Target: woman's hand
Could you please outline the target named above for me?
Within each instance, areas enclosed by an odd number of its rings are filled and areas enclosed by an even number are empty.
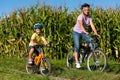
[[[102,37],[100,35],[96,33],[95,35],[99,37],[100,38]]]
[[[84,31],[82,32],[88,35],[89,33],[86,31]]]

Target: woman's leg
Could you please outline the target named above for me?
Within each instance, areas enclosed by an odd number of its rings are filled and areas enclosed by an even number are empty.
[[[76,68],[80,68],[80,65],[78,59],[80,47],[80,36],[81,38],[80,33],[75,32],[73,31],[72,35],[74,47],[74,55],[76,63]]]
[[[91,43],[90,37],[83,33],[80,35],[82,35],[82,39],[86,41],[87,44],[85,45],[88,49],[90,43]]]

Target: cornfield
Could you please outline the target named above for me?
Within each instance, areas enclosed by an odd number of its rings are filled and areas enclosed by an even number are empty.
[[[16,10],[8,16],[4,15],[4,18],[0,18],[0,39],[1,37],[0,44],[0,55],[3,57],[18,57],[18,58],[22,57],[27,54],[28,54],[28,48],[27,48],[32,34],[33,32],[33,25],[36,23],[41,23],[43,26],[43,34],[48,41],[52,41],[53,45],[49,50],[49,54],[48,51],[48,49],[45,49],[46,52],[48,57],[52,59],[62,59],[66,57],[66,54],[68,51],[72,46],[72,29],[75,24],[77,17],[80,13],[80,10],[76,10],[72,12],[68,12],[68,8],[65,7],[63,10],[61,6],[58,8],[54,8],[50,6],[43,5],[39,7],[37,6],[39,5],[35,5],[28,8],[27,9],[23,8],[18,10]],[[91,15],[92,17],[99,34],[101,35],[101,38],[99,42],[101,49],[103,49],[108,57],[112,57],[115,59],[119,59],[120,55],[120,12],[120,8],[114,8],[116,9],[109,8],[111,9],[104,10],[101,8],[97,8],[95,9],[91,9]],[[91,29],[87,29],[90,31],[91,31]]]

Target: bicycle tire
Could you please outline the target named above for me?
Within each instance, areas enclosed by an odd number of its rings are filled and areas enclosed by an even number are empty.
[[[70,68],[74,68],[75,66],[75,60],[73,55],[74,51],[74,48],[71,48],[67,54],[66,59],[66,67],[70,69]]]
[[[39,69],[42,75],[47,76],[49,76],[51,72],[52,68],[51,70],[51,64],[49,59],[47,58],[43,58],[40,64]]]
[[[89,71],[99,71],[103,72],[107,66],[107,58],[105,54],[102,50],[96,49],[96,50],[90,53],[87,59],[87,67]]]
[[[36,67],[34,63],[32,64],[28,64],[28,58],[26,61],[26,72],[29,74],[34,74],[35,72]]]

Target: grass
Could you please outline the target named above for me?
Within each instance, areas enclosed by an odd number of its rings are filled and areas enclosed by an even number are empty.
[[[42,76],[34,75],[30,75],[26,74],[25,69],[25,60],[23,59],[9,58],[4,58],[6,59],[1,59],[0,62],[0,74],[1,80],[39,80],[37,79],[44,80],[50,80],[47,78]]]
[[[70,70],[66,68],[65,64],[65,60],[51,60],[52,66],[52,71],[51,76],[53,77],[46,77],[39,75],[41,76],[35,75],[37,74],[31,75],[27,74],[25,70],[25,59],[23,58],[24,59],[12,58],[0,58],[1,59],[0,62],[0,74],[1,80],[61,80],[65,79],[76,80],[115,80],[113,79],[118,80],[120,79],[120,63],[110,60],[109,60],[108,64],[109,64],[107,68],[104,73],[98,72],[90,72],[86,69],[85,65],[86,67],[85,63],[83,64],[81,69],[80,70],[76,69],[70,69]]]

